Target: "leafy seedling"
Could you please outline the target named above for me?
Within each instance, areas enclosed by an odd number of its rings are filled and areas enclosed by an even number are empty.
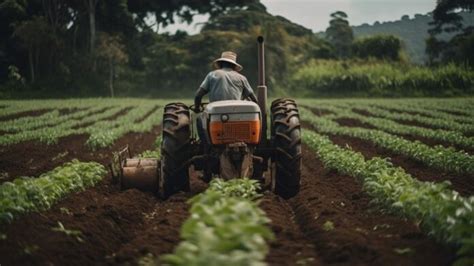
[[[76,238],[77,241],[81,243],[85,242],[84,241],[82,237],[83,236],[82,232],[78,230],[74,230],[66,229],[61,222],[58,221],[58,227],[56,227],[52,228],[52,230],[57,232],[61,232],[67,235],[68,236]]]
[[[408,254],[410,254],[414,252],[411,248],[394,248],[394,252],[401,255]]]
[[[325,222],[322,227],[323,230],[329,232],[327,231],[331,231],[334,230],[335,226],[334,228],[334,224],[333,222],[328,220],[328,221]]]

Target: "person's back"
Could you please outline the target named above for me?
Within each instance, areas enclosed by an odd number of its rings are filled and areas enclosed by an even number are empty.
[[[203,96],[209,93],[209,102],[228,100],[238,100],[249,99],[255,102],[257,101],[256,97],[246,77],[237,72],[244,68],[236,62],[236,54],[232,52],[223,52],[221,57],[213,62],[213,64],[216,69],[208,74],[200,86],[195,97],[195,108],[199,108]]]
[[[200,87],[208,91],[209,95],[209,100],[210,102],[226,100],[241,100],[243,96],[247,95],[251,92],[251,88],[246,78],[242,75],[236,71],[228,67],[215,70],[209,73],[203,82]]]

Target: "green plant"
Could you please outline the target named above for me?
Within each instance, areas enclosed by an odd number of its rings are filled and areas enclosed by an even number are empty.
[[[102,179],[106,172],[105,168],[100,164],[93,162],[85,163],[74,160],[36,178],[23,177],[18,178],[11,182],[6,182],[0,185],[0,222],[10,222],[19,215],[34,211],[39,211],[48,209],[55,203],[70,193],[85,190],[86,188],[94,185]]]
[[[191,214],[181,228],[181,236],[184,240],[180,243],[173,254],[162,256],[161,260],[166,265],[264,265],[263,261],[268,251],[267,240],[273,239],[273,233],[264,225],[270,221],[253,200],[260,196],[257,192],[258,183],[252,180],[244,179],[238,179],[227,181],[227,182],[217,179],[211,182],[209,189],[205,192],[194,197],[189,201],[192,205],[190,210]]]
[[[326,168],[336,170],[341,173],[358,178],[362,183],[365,191],[373,198],[372,202],[388,211],[420,222],[421,229],[443,242],[453,244],[458,247],[458,254],[462,262],[474,262],[474,204],[474,196],[467,198],[462,197],[456,192],[450,189],[448,183],[435,183],[419,181],[408,174],[401,168],[393,166],[389,161],[376,157],[367,161],[362,154],[334,145],[328,138],[306,129],[303,133],[302,139],[312,150],[316,152]]]
[[[52,228],[53,231],[60,232],[66,234],[67,236],[75,238],[78,242],[82,243],[84,242],[83,235],[81,231],[77,230],[66,229],[61,222],[58,221],[58,227],[56,227]]]

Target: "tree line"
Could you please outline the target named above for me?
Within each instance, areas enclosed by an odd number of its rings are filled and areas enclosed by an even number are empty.
[[[310,64],[315,59],[368,62],[372,60],[408,64],[409,60],[404,42],[398,36],[382,35],[355,38],[346,13],[338,11],[330,15],[330,24],[323,37],[283,17],[270,14],[259,0],[233,0],[227,1],[197,0],[154,1],[148,0],[3,0],[0,5],[0,97],[81,97],[90,96],[190,97],[211,67],[209,63],[226,50],[232,50],[238,53],[238,60],[244,67],[243,74],[247,76],[252,85],[257,83],[256,36],[263,35],[267,39],[267,79],[272,93],[279,94],[291,87],[292,76],[303,66]],[[464,27],[460,19],[445,18],[442,14],[457,10],[473,11],[471,6],[462,5],[462,1],[444,0],[437,3],[444,8],[435,12],[431,43],[428,50],[433,64],[451,61],[461,64],[472,64],[472,57],[462,55],[472,50],[472,30]],[[209,20],[204,23],[199,34],[189,35],[181,30],[174,33],[158,33],[158,29],[179,20],[190,23],[196,14],[209,14]],[[459,34],[449,42],[439,37],[447,28]],[[445,2],[453,3],[446,8]]]

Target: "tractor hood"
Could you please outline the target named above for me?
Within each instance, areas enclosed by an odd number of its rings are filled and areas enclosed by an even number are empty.
[[[210,103],[206,106],[205,112],[211,115],[217,114],[221,114],[244,113],[260,113],[260,107],[255,103],[250,101],[236,100],[228,100],[224,101],[218,101]]]

